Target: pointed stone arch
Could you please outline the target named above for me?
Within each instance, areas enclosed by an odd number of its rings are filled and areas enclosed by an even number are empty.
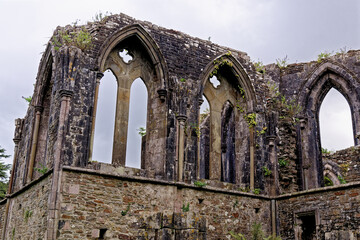
[[[299,95],[299,102],[303,107],[302,111],[303,123],[301,129],[301,146],[303,181],[303,188],[306,189],[319,187],[323,185],[323,168],[320,137],[319,116],[319,112],[321,104],[326,95],[331,88],[334,88],[340,92],[345,98],[347,100],[350,107],[352,118],[353,132],[355,145],[359,145],[359,140],[357,136],[360,131],[360,81],[349,70],[339,64],[328,61],[318,66],[312,73],[308,75],[308,78],[303,85]]]
[[[220,55],[209,62],[200,76],[201,85],[200,89],[199,96],[203,96],[205,84],[209,78],[214,70],[217,62],[227,62],[230,64],[227,64],[230,68],[233,74],[237,79],[240,86],[244,89],[247,106],[249,112],[253,112],[256,105],[256,96],[254,88],[249,77],[242,66],[240,62],[228,52]]]
[[[110,69],[114,73],[118,85],[116,105],[116,110],[113,145],[112,162],[115,166],[125,166],[127,143],[127,137],[129,114],[130,88],[133,82],[136,78],[141,78],[149,93],[147,107],[147,128],[144,145],[146,150],[144,160],[142,166],[146,171],[148,176],[152,177],[163,178],[165,175],[165,165],[166,153],[164,150],[166,146],[167,118],[167,106],[165,102],[166,98],[168,73],[165,61],[159,47],[146,30],[140,24],[134,24],[123,28],[117,31],[105,41],[101,48],[97,59],[98,63],[98,68],[100,72]],[[130,55],[134,58],[130,61],[126,61],[118,54],[126,49]],[[97,89],[99,88],[100,78],[97,85]],[[97,100],[95,96],[94,107]]]
[[[138,38],[147,51],[151,59],[153,65],[155,69],[157,75],[161,82],[161,86],[163,89],[167,89],[168,75],[167,66],[165,60],[161,51],[158,45],[146,30],[139,24],[134,24],[122,28],[117,31],[109,38],[104,42],[100,49],[98,59],[98,67],[101,73],[105,71],[105,64],[107,57],[110,53],[114,47],[127,38],[134,36]]]
[[[34,106],[40,106],[42,105],[45,92],[45,90],[49,76],[51,77],[53,74],[53,70],[52,66],[55,60],[54,59],[50,44],[48,44],[41,61],[36,79],[37,79],[34,90],[33,103]]]
[[[323,171],[324,176],[329,178],[333,184],[334,185],[340,185],[340,182],[339,177],[342,177],[340,168],[337,163],[334,162],[330,160],[324,160],[323,164],[324,166],[324,173]]]
[[[34,88],[33,98],[31,102],[34,113],[34,119],[32,131],[31,145],[30,152],[28,156],[27,171],[26,176],[27,182],[31,182],[34,178],[39,176],[39,172],[33,170],[37,168],[47,167],[49,165],[46,158],[46,152],[47,150],[46,145],[49,128],[50,108],[52,99],[54,82],[53,65],[54,60],[50,45],[49,43],[42,58],[37,76],[37,81]]]
[[[222,161],[221,134],[222,110],[225,102],[230,102],[234,109],[235,123],[235,170],[231,173],[235,175],[231,180],[227,179],[225,180],[238,184],[244,183],[248,185],[249,179],[245,173],[249,163],[250,156],[254,156],[253,139],[251,136],[253,131],[249,128],[244,119],[244,114],[254,112],[256,104],[256,98],[253,86],[248,76],[238,60],[229,53],[224,53],[211,61],[206,67],[200,77],[201,86],[198,94],[199,98],[203,95],[209,100],[210,110],[210,129],[209,178],[215,180],[219,180],[223,179],[221,169]],[[220,82],[219,86],[215,87],[210,83],[209,78],[215,74]],[[235,110],[237,108],[239,109],[244,108],[241,111]]]
[[[300,92],[298,99],[300,104],[304,106],[309,103],[309,99],[311,92],[318,87],[320,82],[322,88],[325,82],[321,82],[320,80],[324,75],[328,74],[332,74],[332,80],[331,82],[338,91],[343,94],[346,99],[350,103],[355,100],[359,100],[360,96],[358,99],[350,98],[354,95],[358,95],[360,90],[358,89],[360,82],[352,72],[343,66],[338,63],[328,61],[323,63],[312,71],[306,78],[307,79],[302,86]],[[323,94],[323,99],[326,94]],[[326,89],[327,91],[332,87]],[[303,111],[307,110],[305,108]]]

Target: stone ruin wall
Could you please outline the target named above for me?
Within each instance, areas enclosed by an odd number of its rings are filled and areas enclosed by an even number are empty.
[[[360,64],[359,51],[349,51],[348,53],[338,54],[331,57],[325,62],[314,61],[307,63],[291,64],[284,68],[279,68],[274,64],[266,65],[266,73],[272,78],[267,78],[271,81],[275,80],[281,94],[290,100],[294,98],[303,110],[310,111],[315,115],[314,118],[317,118],[316,112],[318,109],[309,108],[298,100],[304,99],[313,86],[307,83],[313,79],[317,80],[328,71],[332,73],[336,72],[340,76],[357,79],[360,73]],[[296,120],[287,118],[286,114],[279,112],[277,118],[277,126],[278,146],[277,156],[278,160],[284,160],[288,163],[283,167],[279,166],[280,193],[290,193],[296,191],[303,190],[302,182],[303,180],[302,171],[303,159],[301,141],[301,121],[304,113],[301,113],[296,116]],[[320,153],[319,125],[306,131],[309,137],[308,139],[317,144],[318,152],[316,158],[324,159],[322,161],[331,160],[338,164],[350,164],[347,175],[344,171],[342,176],[351,175],[351,177],[346,177],[350,182],[358,180],[357,176],[359,172],[357,165],[360,158],[357,152],[358,146],[353,147],[348,150],[342,150],[330,155]],[[360,97],[360,91],[358,86],[346,93],[340,85],[334,81],[330,81],[324,84],[329,86],[324,87],[327,91],[323,92],[319,99],[311,99],[311,101],[320,101],[319,107],[328,90],[333,86],[344,95],[348,102],[352,101],[346,94],[353,94],[356,100],[352,104],[351,108],[355,115],[359,112],[358,102]],[[353,118],[354,141],[357,146],[360,140],[356,137],[359,133],[358,124],[359,120],[358,115]],[[324,167],[319,165],[319,172]]]
[[[132,24],[141,24],[157,43],[166,60],[168,75],[168,95],[167,108],[172,110],[167,115],[166,156],[162,157],[165,162],[165,171],[156,177],[163,179],[176,179],[176,173],[174,169],[176,158],[175,139],[176,135],[176,114],[184,113],[188,118],[187,123],[196,123],[198,118],[198,93],[201,88],[201,72],[217,56],[229,52],[240,62],[253,85],[256,95],[256,101],[257,125],[255,131],[260,131],[264,127],[268,127],[270,117],[267,113],[267,100],[270,96],[269,83],[277,86],[279,90],[287,99],[292,99],[301,94],[301,88],[311,73],[325,63],[314,62],[289,65],[286,69],[281,69],[274,64],[266,66],[264,74],[257,72],[249,57],[245,53],[218,46],[210,42],[197,39],[173,30],[164,29],[148,23],[123,16],[109,19],[106,24],[96,22],[85,26],[94,38],[94,47],[84,53],[70,48],[62,48],[56,53],[54,49],[50,52],[55,56],[54,65],[63,67],[52,69],[53,81],[48,136],[44,155],[45,159],[44,164],[51,169],[55,142],[57,134],[60,89],[70,89],[75,92],[71,102],[71,110],[69,114],[69,125],[66,130],[65,143],[62,149],[63,165],[83,167],[88,165],[89,136],[91,131],[91,114],[93,106],[96,72],[96,64],[95,60],[102,42],[119,28]],[[256,138],[256,184],[258,188],[265,189],[265,182],[262,167],[267,165],[266,137],[271,134],[277,135],[278,159],[288,159],[288,169],[280,169],[280,176],[283,186],[282,193],[302,190],[297,185],[301,180],[298,174],[299,154],[297,145],[299,141],[298,124],[286,119],[279,119],[279,114],[273,121],[275,126],[274,133],[268,132]],[[24,179],[16,182],[15,189],[19,189],[25,182],[26,174],[24,174],[29,155],[35,108],[30,107],[25,120],[22,139],[19,148],[19,159],[15,178]],[[190,181],[196,178],[197,138],[192,130],[186,136],[185,147],[185,171]],[[328,60],[331,64],[337,62],[353,73],[359,74],[359,55],[357,51],[350,51],[350,53],[332,57]],[[35,91],[35,100],[42,87],[45,69],[40,68]],[[177,91],[180,78],[186,79],[185,88],[189,90],[185,98]],[[249,180],[246,160],[241,168],[242,175],[240,181],[247,185]],[[50,56],[44,55],[41,66],[46,65],[49,60]],[[72,71],[72,69],[84,69],[81,71]],[[35,167],[39,167],[39,162],[35,162]],[[70,76],[66,75],[66,71],[71,72]],[[65,29],[72,28],[68,25]],[[182,100],[187,103],[181,104]]]
[[[328,166],[334,173],[337,173],[337,176],[342,176],[346,182],[355,182],[360,180],[360,149],[357,145],[357,147],[351,147],[346,149],[323,155],[324,167],[326,172]]]
[[[175,234],[177,239],[226,239],[229,231],[242,232],[247,232],[253,222],[260,222],[266,219],[270,219],[270,207],[267,198],[262,198],[252,194],[233,191],[222,191],[218,189],[206,186],[202,188],[187,184],[170,184],[166,182],[156,181],[152,182],[144,178],[131,178],[101,175],[95,171],[68,168],[63,174],[62,207],[60,221],[60,239],[78,238],[83,239],[93,239],[101,229],[107,229],[106,237],[120,239],[174,239]],[[268,225],[264,224],[264,231],[270,232]],[[189,203],[189,211],[182,211]],[[161,227],[160,221],[166,221],[165,226]]]
[[[125,201],[126,196],[110,195],[115,192],[114,187],[126,183],[144,193],[133,198],[134,208],[139,212],[134,212],[131,219],[142,218],[142,207],[152,216],[170,211],[170,215],[181,212],[181,201],[170,198],[170,206],[162,206],[169,190],[182,193],[181,199],[195,209],[192,213],[207,220],[207,239],[226,234],[230,230],[247,233],[253,221],[262,221],[266,231],[270,232],[270,221],[266,220],[270,214],[270,197],[247,196],[244,192],[250,186],[249,143],[250,130],[244,118],[245,113],[256,112],[256,125],[254,129],[255,164],[254,175],[254,187],[260,189],[262,195],[287,194],[323,185],[323,165],[316,119],[318,106],[313,102],[320,102],[331,86],[341,90],[349,102],[353,111],[354,137],[359,130],[360,77],[360,50],[333,56],[320,62],[292,64],[283,69],[272,63],[259,72],[245,53],[224,47],[146,22],[136,20],[124,15],[117,15],[84,26],[93,36],[92,48],[83,51],[73,46],[62,46],[57,49],[50,42],[41,61],[32,102],[24,119],[19,126],[19,148],[14,173],[13,193],[19,191],[31,181],[42,178],[40,171],[35,171],[29,180],[28,168],[36,114],[43,113],[34,168],[46,167],[49,172],[63,173],[61,180],[62,190],[61,215],[56,224],[62,237],[71,236],[86,236],[100,234],[96,225],[84,223],[93,219],[88,213],[95,207],[104,208],[104,212],[99,212],[98,221],[108,221],[107,229],[116,232],[114,224],[119,220],[122,225],[125,218],[111,217],[126,209],[126,202],[118,206],[110,201]],[[101,75],[98,59],[103,45],[110,44],[121,28],[130,32],[140,33],[143,39],[149,36],[148,44],[153,44],[161,54],[155,70],[147,73],[151,83],[150,99],[155,99],[147,108],[154,109],[152,126],[162,131],[150,133],[145,150],[149,159],[144,169],[132,169],[116,164],[89,162],[89,152],[91,137],[96,81]],[[224,189],[222,193],[172,184],[179,179],[177,170],[178,158],[177,139],[179,130],[178,115],[185,116],[187,124],[199,122],[199,94],[204,92],[207,77],[214,69],[215,62],[224,60],[236,65],[221,66],[218,76],[225,79],[242,78],[247,99],[239,97],[239,107],[234,105],[235,121],[239,124],[235,135],[237,147],[235,151],[236,160],[236,184],[226,183],[212,179],[206,181],[209,188]],[[194,128],[187,127],[184,138],[184,167],[183,182],[190,185],[197,179],[198,137]],[[292,239],[291,227],[286,225],[292,213],[291,204],[306,200],[312,203],[312,198],[299,194],[286,201],[286,197],[279,199],[278,206],[284,204],[278,219],[284,239]],[[340,152],[323,157],[324,162],[328,160],[340,164],[348,164],[350,170],[343,174],[347,182],[358,181],[358,154]],[[275,88],[288,101],[293,100],[301,106],[301,111],[293,115],[273,97]],[[154,205],[145,198],[145,191],[150,185],[163,193]],[[339,202],[330,200],[325,202],[315,201],[312,206],[322,208],[335,208]],[[85,169],[85,173],[57,169],[56,159],[60,159],[60,165]],[[66,26],[55,31],[55,38],[62,31],[73,31],[82,27]],[[137,181],[137,177],[169,181],[165,183]],[[158,89],[165,90],[165,102],[158,101]],[[226,72],[240,65],[242,70],[231,76]],[[74,233],[69,224],[77,224],[82,231]],[[140,233],[130,232],[129,225],[123,226],[123,230],[133,236]],[[357,191],[358,185],[349,185],[345,191]],[[263,166],[272,171],[271,176],[265,176]],[[148,64],[150,56],[141,56],[140,60]],[[107,200],[112,208],[106,213],[104,205]],[[134,179],[128,182],[116,176],[127,176]],[[109,188],[103,189],[101,183],[111,181]],[[348,221],[339,220],[339,224],[346,228]],[[11,196],[12,202],[25,195]],[[309,187],[304,185],[305,179],[311,179]],[[239,201],[239,209],[234,211],[235,201]],[[13,216],[21,218],[20,213],[13,210]],[[279,166],[279,160],[287,161],[285,166]],[[92,194],[72,193],[86,190]],[[61,119],[63,111],[67,111],[66,119]],[[328,232],[339,229],[330,225]],[[346,198],[349,204],[353,204],[353,198]],[[193,229],[202,235],[203,229]],[[62,109],[64,99],[68,106]],[[156,228],[157,233],[167,230]],[[74,183],[77,187],[72,188],[68,186]],[[139,231],[144,233],[144,228],[139,227]],[[155,234],[153,230],[149,230],[148,234]],[[246,82],[252,87],[246,89]],[[250,97],[253,88],[254,99]],[[274,146],[269,146],[273,138]],[[80,184],[80,180],[90,185]],[[357,146],[360,140],[354,139]],[[11,219],[9,226],[15,224]],[[241,96],[236,90],[234,95]],[[327,82],[327,75],[332,79]],[[82,210],[76,213],[74,209]]]
[[[6,205],[6,201],[4,198],[4,200],[0,202],[0,232],[2,235],[4,227],[5,211]]]
[[[9,207],[9,212],[11,212],[8,219],[7,229],[5,233],[5,239],[45,239],[46,232],[48,224],[48,209],[49,193],[51,189],[51,173],[43,176],[38,180],[32,183],[30,186],[23,189],[14,196]],[[6,206],[3,204],[1,210],[4,210]],[[1,233],[2,235],[3,228],[1,228]]]
[[[358,210],[360,206],[360,191],[358,183],[345,188],[327,187],[313,192],[294,194],[287,194],[277,198],[277,203],[279,218],[280,236],[284,239],[301,239],[301,218],[306,214],[314,218],[316,227],[316,234],[315,239],[324,239],[328,240],[343,239],[358,239],[360,236],[359,230],[360,222],[360,215]]]

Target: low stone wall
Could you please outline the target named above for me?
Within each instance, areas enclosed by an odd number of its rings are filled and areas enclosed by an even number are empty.
[[[45,234],[47,227],[48,205],[48,200],[51,184],[51,174],[37,180],[29,186],[17,193],[15,193],[7,200],[10,201],[9,211],[9,215],[5,239],[45,239]]]
[[[253,223],[262,222],[264,231],[269,233],[271,224],[270,219],[270,202],[268,198],[256,195],[228,190],[220,190],[209,186],[199,187],[190,184],[174,183],[137,177],[124,177],[101,174],[97,171],[66,167],[62,176],[62,194],[61,211],[59,225],[59,239],[96,239],[100,237],[107,239],[163,239],[165,232],[168,239],[175,239],[175,235],[181,239],[222,239],[229,239],[229,230],[248,235]]]
[[[283,240],[289,239],[302,239],[301,234],[304,226],[301,221],[305,219],[310,223],[312,217],[316,228],[316,239],[323,239],[327,240],[340,239],[360,239],[360,182],[355,183],[306,191],[293,194],[288,194],[277,198],[278,216],[278,220],[280,224],[280,234]]]

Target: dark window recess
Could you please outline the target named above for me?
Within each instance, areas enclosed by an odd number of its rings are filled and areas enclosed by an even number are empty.
[[[221,158],[221,181],[231,183],[235,183],[235,175],[236,177],[235,168],[235,117],[234,113],[233,108],[229,102],[226,102],[223,107],[222,113],[221,128],[221,151],[222,149]]]
[[[99,236],[98,240],[99,239],[100,240],[101,239],[105,239],[105,236],[107,229],[100,229]]]
[[[210,155],[210,110],[208,110],[201,113],[199,126],[200,128],[200,178],[203,179],[209,179],[209,175]],[[207,104],[208,105],[209,105],[205,97],[203,97],[204,101],[203,105],[204,105],[206,100]]]

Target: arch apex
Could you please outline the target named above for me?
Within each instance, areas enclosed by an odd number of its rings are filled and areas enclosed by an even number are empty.
[[[142,25],[137,23],[135,24],[126,26],[113,33],[111,37],[104,42],[101,47],[97,58],[97,62],[98,68],[101,72],[105,72],[105,63],[108,56],[112,50],[114,48],[121,42],[126,39],[133,36],[137,37],[147,51],[150,57],[151,61],[154,66],[157,75],[161,81],[162,85],[162,88],[166,89],[168,80],[168,76],[167,65],[159,46],[149,33],[145,29]]]
[[[229,66],[232,70],[234,75],[238,81],[237,83],[244,89],[246,100],[247,98],[247,104],[249,111],[254,111],[256,103],[256,96],[254,88],[248,75],[241,64],[231,53],[232,52],[228,52],[220,55],[212,59],[207,65],[203,71],[200,76],[201,85],[200,89],[199,96],[202,96],[204,92],[204,87],[207,79],[213,75],[217,74],[213,72],[216,71],[218,67],[225,65]]]

